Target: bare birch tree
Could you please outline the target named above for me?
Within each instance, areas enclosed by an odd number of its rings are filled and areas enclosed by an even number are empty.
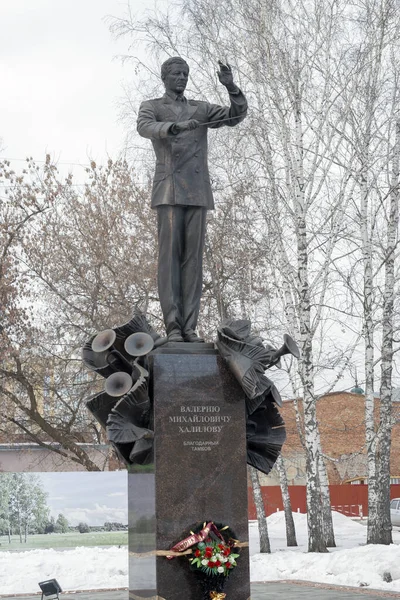
[[[394,332],[395,263],[396,249],[398,242],[399,204],[400,139],[400,120],[395,114],[395,138],[394,142],[390,186],[390,199],[389,212],[387,218],[387,237],[384,260],[384,267],[385,273],[382,327],[381,366],[380,404],[377,457],[378,461],[378,505],[380,509],[381,525],[379,537],[379,543],[392,544],[392,529],[390,513],[390,466],[391,432],[393,426],[392,409],[392,379]]]
[[[258,471],[253,466],[249,466],[250,475],[251,479],[254,499],[256,510],[259,531],[260,545],[260,553],[269,553],[271,552],[267,521],[264,502],[262,494]]]
[[[353,37],[351,41],[351,60],[355,66],[355,76],[345,94],[351,95],[351,108],[345,126],[348,149],[347,155],[356,159],[353,176],[356,186],[358,204],[353,204],[353,222],[360,228],[353,230],[354,255],[351,268],[345,281],[357,299],[362,315],[364,347],[366,449],[368,470],[368,543],[391,543],[389,507],[391,405],[391,372],[393,361],[393,296],[395,287],[394,264],[396,253],[398,220],[397,211],[397,195],[398,184],[395,173],[398,169],[397,158],[398,82],[399,72],[395,49],[400,29],[397,3],[391,0],[380,3],[364,0],[353,14]],[[381,398],[378,418],[374,386],[376,365],[381,362]],[[386,173],[392,170],[391,180],[387,181]],[[358,266],[360,257],[362,262],[362,276]],[[379,338],[383,338],[379,355]],[[387,231],[385,241],[382,232]]]
[[[297,546],[297,543],[295,527],[292,510],[291,502],[289,493],[287,477],[283,459],[280,454],[276,462],[276,467],[279,474],[285,517],[286,531],[287,547]]]

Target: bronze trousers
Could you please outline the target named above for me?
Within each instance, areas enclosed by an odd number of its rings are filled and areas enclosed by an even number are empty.
[[[202,289],[202,264],[206,225],[206,217],[207,209],[199,206],[163,205],[157,207],[158,223],[158,292],[167,334],[177,329],[183,333],[196,330]]]

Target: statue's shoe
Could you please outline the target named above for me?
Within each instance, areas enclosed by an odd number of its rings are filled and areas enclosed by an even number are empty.
[[[183,338],[185,342],[190,342],[195,343],[204,342],[204,339],[200,337],[193,330],[190,330],[183,332]]]
[[[184,342],[184,340],[179,330],[172,330],[168,335],[168,342]]]

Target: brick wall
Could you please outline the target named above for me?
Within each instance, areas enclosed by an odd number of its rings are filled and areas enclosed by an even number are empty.
[[[365,420],[364,416],[365,404],[365,399],[363,395],[346,392],[334,392],[321,397],[317,402],[317,416],[321,438],[322,449],[325,454],[334,459],[334,461],[327,461],[329,480],[331,484],[337,484],[366,475],[365,432]],[[287,432],[287,439],[283,447],[282,454],[287,460],[299,462],[304,454],[296,426],[294,401],[285,401],[280,411],[285,421]],[[400,422],[396,423],[392,432],[391,475],[400,477]],[[394,411],[400,417],[400,403],[395,402]],[[376,411],[379,412],[379,399],[376,399]],[[296,483],[289,475],[290,484]]]

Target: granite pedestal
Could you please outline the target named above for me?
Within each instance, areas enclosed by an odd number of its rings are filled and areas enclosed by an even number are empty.
[[[248,527],[245,404],[243,392],[216,351],[209,345],[197,345],[187,353],[188,344],[182,344],[182,351],[178,348],[169,348],[151,355],[154,409],[155,451],[155,549],[167,550],[187,536],[192,528],[208,520],[230,526],[241,542],[248,542]],[[179,557],[169,560],[164,557],[156,557],[156,584],[154,590],[154,567],[147,587],[143,581],[139,587],[135,584],[134,572],[139,573],[141,557],[131,557],[130,597],[135,598],[155,596],[167,600],[202,600],[202,587],[194,573],[190,571],[188,557]],[[237,566],[226,581],[224,590],[228,600],[248,600],[250,593],[248,548],[241,548]],[[130,476],[130,511],[135,509],[132,499],[141,491],[133,491],[135,474]]]
[[[156,556],[151,554],[156,549],[155,514],[155,481],[154,468],[148,466],[145,473],[141,468],[133,468],[128,477],[128,495],[129,553],[129,596],[131,600],[154,597],[156,593]]]

